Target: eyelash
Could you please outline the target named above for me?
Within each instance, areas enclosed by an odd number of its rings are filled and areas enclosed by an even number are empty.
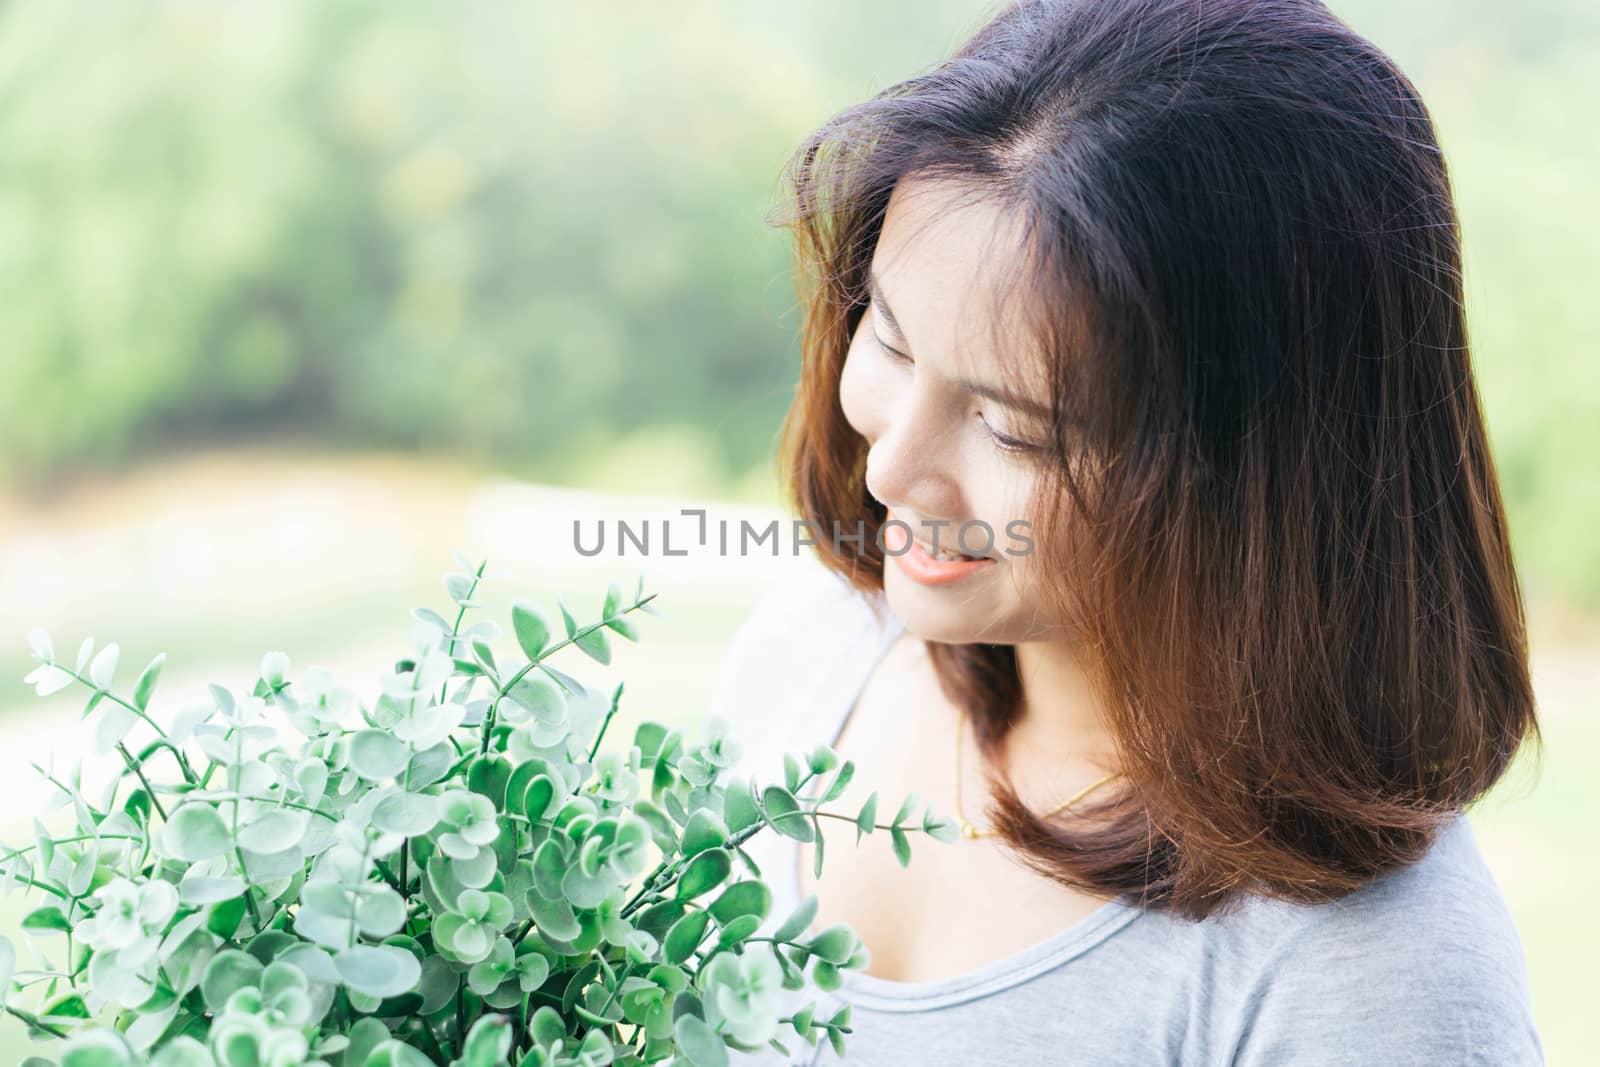
[[[1033,446],[997,433],[980,416],[980,420],[986,433],[1002,451],[1019,455],[1026,454],[1034,451]]]
[[[1009,454],[1022,455],[1034,452],[1036,447],[998,433],[980,416],[980,422],[986,435],[993,441],[997,448]],[[873,330],[873,339],[882,352],[895,362],[909,365],[913,362],[909,357],[888,346]]]

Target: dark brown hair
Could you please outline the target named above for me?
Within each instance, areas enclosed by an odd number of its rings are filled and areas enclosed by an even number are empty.
[[[1048,362],[1055,435],[1033,510],[1054,604],[1080,635],[1127,783],[1095,792],[1073,820],[1038,820],[1004,781],[996,782],[995,826],[1028,865],[1061,883],[1196,919],[1231,909],[1246,891],[1307,903],[1334,899],[1422,856],[1442,826],[1499,780],[1525,738],[1540,742],[1529,678],[1522,600],[1467,349],[1457,220],[1445,161],[1417,90],[1386,56],[1317,3],[1293,0],[1070,0],[1007,4],[947,61],[838,114],[810,137],[790,161],[791,209],[772,218],[796,232],[796,278],[804,303],[801,380],[780,443],[786,492],[817,534],[822,560],[868,594],[882,589],[883,554],[872,538],[886,516],[865,485],[866,443],[845,420],[838,395],[842,365],[867,301],[866,277],[892,188],[908,175],[946,179],[997,198],[1026,223],[1028,261],[1017,268],[1030,333]],[[1018,712],[1020,688],[1012,645],[927,643],[943,691],[969,713],[983,751],[993,759]],[[862,546],[829,534],[866,528]]]

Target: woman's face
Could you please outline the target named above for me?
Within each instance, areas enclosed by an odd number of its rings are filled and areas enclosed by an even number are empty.
[[[888,521],[884,530],[886,595],[895,613],[915,636],[947,643],[1013,643],[1057,634],[1029,575],[1038,555],[1029,500],[1047,457],[1048,413],[996,399],[994,392],[1015,397],[1020,388],[1001,374],[1007,369],[1036,386],[1019,399],[1041,406],[1046,395],[1017,343],[996,352],[996,339],[1020,336],[1019,324],[1002,306],[1002,267],[1023,254],[1009,218],[986,200],[957,200],[958,190],[947,184],[902,180],[892,193],[872,262],[873,298],[853,337],[839,385],[842,408],[850,424],[870,443],[866,474],[867,489],[923,543],[987,558],[975,563],[940,564],[914,546],[905,552],[907,531]]]

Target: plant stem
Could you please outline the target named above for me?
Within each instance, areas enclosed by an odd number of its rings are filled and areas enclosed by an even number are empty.
[[[42,767],[35,760],[29,765],[48,782],[75,801],[81,801],[92,813],[104,815],[108,813],[101,813],[92,805],[83,799],[80,791],[70,788]]]
[[[615,691],[605,718],[596,736],[588,756],[589,763],[593,763],[600,746],[603,737],[612,719],[617,712],[623,688],[621,682]]]
[[[523,1024],[528,1012],[529,994],[524,992],[522,996],[518,1013],[512,1018],[512,1050],[521,1050]]]
[[[658,890],[657,882],[666,871],[675,864],[664,858],[646,880],[645,885],[631,898],[627,901],[619,912],[619,917],[628,918],[647,897]]]
[[[274,805],[303,811],[320,816],[333,822],[339,822],[338,816],[323,811],[315,807],[286,799],[281,797],[276,799],[245,796],[236,792],[230,791],[219,793],[204,793],[205,798],[216,801],[245,799],[254,800],[270,800]]]
[[[37,1016],[17,1008],[7,1005],[4,1010],[27,1025],[49,1034],[60,1039],[64,1039],[70,1036],[68,1033],[50,1024],[42,1022]]]
[[[104,692],[106,698],[132,712],[153,729],[173,753],[186,780],[192,784],[195,780],[193,773],[182,753],[172,742],[164,730],[142,709],[117,696],[108,690],[103,690],[91,680],[86,679],[75,671],[58,664],[51,664],[71,675],[77,681],[98,692]]]
[[[466,1027],[464,997],[465,983],[458,985],[456,1001],[457,1043],[456,1052],[464,1054],[466,1043]]]
[[[139,763],[126,748],[124,743],[119,741],[116,746],[117,751],[121,754],[128,767],[137,776],[150,800],[151,804],[165,822],[167,815]]]
[[[374,860],[375,867],[386,882],[400,894],[403,899],[406,895],[402,882],[397,879],[384,865],[381,860]]]
[[[495,723],[499,701],[507,695],[520,680],[552,654],[593,632],[605,628],[606,622],[640,608],[654,599],[657,594],[653,593],[596,623],[575,630],[571,636],[544,650],[514,675],[511,680],[498,689],[495,699],[486,713],[480,746],[480,755],[487,752],[490,734]]]
[[[59,844],[90,840],[124,840],[148,843],[148,838],[137,835],[109,834],[75,835],[53,839],[53,843]],[[48,883],[39,881],[30,874],[25,878],[18,878],[32,888],[40,889],[63,900],[71,901],[73,898],[63,890]],[[30,845],[9,852],[0,858],[0,864],[5,864],[25,854],[36,850],[36,846]]]
[[[647,880],[645,887],[625,904],[618,915],[626,919],[643,905],[658,899],[655,894],[669,884],[678,867],[683,866],[685,861],[681,858],[670,862],[664,859]],[[722,847],[732,851],[770,824],[764,818],[753,823],[730,836]],[[797,793],[817,774],[809,771],[797,784],[793,792]],[[849,819],[846,815],[829,815],[836,818]]]
[[[235,798],[232,802],[231,815],[231,835],[233,843],[233,854],[239,866],[241,878],[245,884],[244,898],[254,927],[257,933],[263,932],[261,918],[253,896],[250,876],[238,840],[238,826],[240,803],[238,795],[242,779],[242,775],[233,781]],[[235,768],[242,764],[243,731],[235,727]]]
[[[856,824],[857,817],[835,813],[815,811],[808,814],[818,817],[833,818]],[[871,828],[878,829],[894,829],[896,824],[882,824],[874,823]],[[900,824],[899,828],[903,830],[908,829],[908,824]],[[920,827],[916,827],[916,831],[921,833]]]
[[[455,644],[466,610],[466,606],[459,606],[458,613],[450,635],[448,654],[454,657]],[[486,558],[479,565],[465,599],[470,600],[480,582],[487,563]],[[438,703],[444,703],[448,687],[448,679],[441,687]]]

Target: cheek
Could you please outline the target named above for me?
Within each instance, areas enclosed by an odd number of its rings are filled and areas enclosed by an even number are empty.
[[[881,435],[883,415],[887,399],[880,369],[874,366],[873,353],[868,351],[869,343],[863,335],[863,328],[858,328],[849,349],[839,382],[839,402],[847,421],[857,433],[871,441]]]
[[[986,523],[994,538],[995,548],[1003,553],[1024,551],[1026,545],[1025,538],[1032,537],[1032,528],[1026,525],[1012,525],[1019,520],[1031,520],[1029,493],[1033,487],[1031,478],[1016,471],[998,467],[979,480],[972,491],[975,495],[969,498],[973,515]],[[1007,556],[1015,565],[1026,566],[1030,560],[1024,556]],[[974,528],[970,535],[975,546],[987,532]]]

